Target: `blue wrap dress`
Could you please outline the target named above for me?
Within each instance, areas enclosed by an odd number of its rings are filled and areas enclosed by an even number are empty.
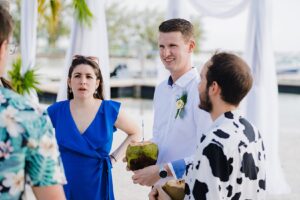
[[[81,200],[85,199],[92,200],[114,200],[113,187],[111,171],[111,164],[109,154],[112,145],[113,133],[116,129],[114,125],[118,115],[120,106],[119,102],[108,100],[103,100],[95,117],[87,129],[82,133],[79,131],[71,114],[70,105],[70,100],[58,102],[48,107],[48,112],[55,130],[58,144],[62,159],[67,180],[68,183],[63,187],[68,200]]]

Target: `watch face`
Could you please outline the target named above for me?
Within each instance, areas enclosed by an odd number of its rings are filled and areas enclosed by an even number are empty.
[[[167,171],[166,170],[162,170],[159,172],[159,176],[162,178],[166,178],[167,176]]]

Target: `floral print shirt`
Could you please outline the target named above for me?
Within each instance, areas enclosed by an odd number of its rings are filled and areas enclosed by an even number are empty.
[[[13,92],[2,87],[0,87],[0,200],[13,200],[21,199],[24,193],[25,183],[27,183],[33,186],[48,186],[58,184],[62,184],[66,182],[57,145],[50,120],[47,114],[39,108],[23,97]]]

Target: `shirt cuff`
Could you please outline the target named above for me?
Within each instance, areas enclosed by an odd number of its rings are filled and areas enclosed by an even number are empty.
[[[182,178],[182,177],[184,173],[186,168],[186,164],[184,159],[179,159],[181,160],[177,160],[170,163],[168,163],[168,165],[170,169],[170,170],[175,178],[178,179]]]

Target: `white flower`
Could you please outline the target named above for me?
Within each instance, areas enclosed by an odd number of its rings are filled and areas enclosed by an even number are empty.
[[[184,103],[183,100],[180,99],[176,101],[176,108],[178,109],[182,109],[184,107]]]
[[[10,157],[10,153],[13,151],[13,147],[11,145],[10,141],[8,141],[5,143],[1,141],[0,144],[0,158],[4,158],[6,159]]]
[[[31,138],[28,140],[27,146],[32,149],[36,148],[38,145],[37,141],[35,139]]]
[[[18,111],[12,107],[10,106],[8,106],[7,109],[2,112],[0,116],[0,127],[6,127],[7,131],[11,137],[18,137],[20,133],[22,133],[24,130],[22,126],[16,121],[16,115]]]
[[[13,196],[23,191],[24,187],[24,171],[22,170],[17,173],[18,174],[12,173],[8,173],[4,174],[4,178],[3,185],[6,187],[10,188],[9,190],[9,194],[13,195]]]
[[[49,157],[49,156],[53,158],[53,159],[57,159],[58,155],[59,155],[58,152],[56,141],[54,137],[51,137],[51,138],[47,135],[43,135],[40,141],[39,146],[39,153],[45,157]]]
[[[55,169],[53,177],[54,180],[61,184],[65,184],[67,183],[66,178],[64,174],[63,169],[58,166],[56,166]]]

